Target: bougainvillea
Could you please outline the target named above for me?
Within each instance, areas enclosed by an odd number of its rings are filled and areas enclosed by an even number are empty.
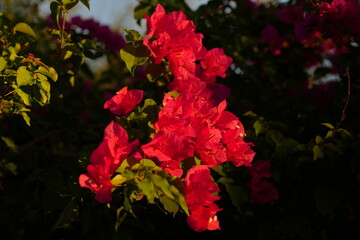
[[[196,28],[192,21],[188,20],[183,12],[177,11],[167,14],[162,6],[158,5],[153,15],[147,18],[148,22],[148,33],[143,42],[151,54],[147,60],[158,66],[165,60],[173,77],[168,87],[171,92],[165,93],[161,106],[161,110],[153,124],[154,133],[150,134],[150,140],[140,147],[145,158],[149,158],[160,166],[162,170],[184,182],[184,194],[189,214],[188,221],[190,227],[197,231],[220,229],[216,214],[220,210],[214,202],[221,197],[212,195],[219,191],[217,185],[212,181],[209,168],[216,167],[225,162],[230,162],[237,166],[250,166],[255,153],[251,149],[251,143],[246,143],[243,139],[245,135],[244,127],[236,116],[230,112],[225,110],[227,104],[225,99],[214,101],[214,96],[221,95],[216,92],[216,88],[209,88],[214,85],[217,77],[226,77],[226,72],[232,61],[230,57],[226,56],[223,49],[215,48],[208,51],[202,44],[203,35],[195,32]],[[111,177],[119,166],[123,158],[119,158],[119,154],[108,156],[110,152],[122,152],[121,157],[128,155],[131,147],[125,152],[116,148],[129,146],[126,135],[118,144],[113,144],[109,147],[106,139],[93,153],[90,159],[91,163],[88,167],[88,175],[81,175],[79,183],[97,193],[97,200],[108,203],[111,199]],[[111,99],[106,102],[104,107],[108,109],[118,116],[128,115],[136,105],[141,102],[143,94],[141,90],[129,90],[125,87]],[[120,133],[124,134],[124,129],[118,126]],[[151,189],[142,189],[143,192],[155,191]],[[114,137],[122,138],[114,131]],[[104,144],[109,151],[102,150]],[[97,166],[99,171],[93,171]],[[150,194],[143,193],[149,198]],[[203,197],[199,192],[204,193]]]
[[[75,6],[91,8],[90,14],[106,16],[108,20],[120,19],[111,15],[119,5],[116,1],[63,0],[7,1],[0,3],[0,218],[1,237],[5,239],[181,239],[191,238],[214,240],[235,237],[246,240],[282,239],[360,239],[359,176],[359,88],[359,2],[354,0],[303,0],[295,1],[211,0],[197,10],[190,10],[186,1],[162,0],[139,0],[133,13],[139,23],[148,22],[148,32],[144,34],[124,28],[125,37],[118,33],[119,26],[127,27],[128,22],[117,21],[107,27],[100,19],[72,17]],[[41,5],[50,10],[50,18],[40,13]]]
[[[128,141],[128,136],[125,130],[119,125],[112,121],[105,129],[103,141],[92,153],[90,159],[90,164],[87,168],[88,174],[84,174],[80,175],[79,180],[80,186],[89,188],[96,193],[96,200],[105,203],[111,201],[111,191],[113,187],[111,183],[111,178],[124,159],[128,157],[138,143],[137,141],[130,143]]]
[[[278,200],[279,196],[278,190],[274,187],[274,183],[268,181],[266,178],[271,178],[270,170],[270,162],[263,160],[256,160],[252,166],[248,168],[249,173],[251,177],[251,179],[247,184],[251,191],[250,194],[250,199],[254,202],[260,204],[264,204],[273,200]]]

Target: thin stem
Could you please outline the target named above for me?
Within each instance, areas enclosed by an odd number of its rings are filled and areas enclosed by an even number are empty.
[[[15,92],[17,90],[13,90],[9,92],[2,97],[3,98],[4,98],[9,95]]]
[[[64,40],[65,25],[66,21],[66,13],[64,9],[64,7],[62,7],[61,11],[60,16],[62,20],[62,23],[60,31],[61,31],[60,47],[61,50],[63,48]]]
[[[346,72],[347,76],[347,96],[346,101],[344,107],[342,111],[342,113],[341,117],[334,130],[336,132],[339,128],[341,124],[345,119],[346,115],[346,110],[349,103],[351,91],[351,82],[350,77],[349,70],[348,68]]]

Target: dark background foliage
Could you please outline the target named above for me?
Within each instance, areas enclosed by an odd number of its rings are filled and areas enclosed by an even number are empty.
[[[41,58],[42,62],[54,67],[60,76],[56,83],[51,83],[51,104],[44,106],[32,105],[30,128],[19,115],[6,116],[1,119],[0,136],[13,140],[16,147],[5,141],[0,141],[0,230],[2,239],[182,239],[190,237],[201,239],[223,239],[230,238],[252,240],[289,239],[360,239],[360,215],[359,114],[359,47],[352,43],[351,34],[347,36],[348,42],[336,45],[348,47],[348,51],[330,59],[339,76],[339,80],[326,85],[316,84],[317,80],[333,69],[318,67],[312,76],[305,71],[307,61],[310,54],[320,59],[324,56],[317,46],[306,46],[296,39],[293,26],[279,20],[278,13],[280,9],[295,5],[313,12],[319,11],[309,2],[303,1],[255,6],[247,1],[236,1],[237,7],[232,7],[232,1],[215,0],[193,12],[181,1],[144,1],[139,3],[134,16],[152,13],[157,2],[161,3],[167,11],[182,10],[197,26],[197,32],[204,34],[203,44],[209,49],[216,47],[223,48],[234,61],[227,78],[217,80],[231,88],[231,95],[228,100],[228,109],[237,115],[244,125],[247,132],[247,141],[253,141],[256,153],[255,160],[268,160],[271,164],[272,181],[279,192],[279,199],[260,205],[249,200],[249,190],[246,186],[249,176],[246,167],[235,168],[229,164],[224,166],[227,182],[219,182],[221,199],[218,203],[223,210],[218,214],[222,231],[195,233],[186,225],[186,216],[179,213],[174,217],[165,213],[157,206],[147,204],[145,199],[134,204],[135,218],[128,215],[115,233],[116,207],[97,203],[89,190],[80,188],[77,181],[80,174],[84,173],[88,162],[87,157],[101,140],[104,128],[113,117],[102,107],[108,95],[128,84],[144,89],[150,98],[160,93],[153,84],[142,81],[133,81],[117,53],[109,52],[99,42],[90,48],[80,42],[88,36],[73,33],[70,43],[76,43],[81,51],[66,60],[59,58],[59,42],[47,33],[48,23],[42,19],[38,18],[35,5],[22,14],[7,13],[13,22],[27,22],[39,36],[25,51]],[[261,41],[262,30],[271,23],[286,40],[287,44],[278,55],[274,55],[268,43]],[[110,67],[97,75],[93,73],[87,64],[80,64],[84,57],[97,57],[103,55],[107,57]],[[330,123],[334,128],[329,128],[321,123]],[[218,173],[214,172],[214,179],[221,179]],[[140,70],[135,78],[142,78]],[[330,131],[333,135],[326,138]]]

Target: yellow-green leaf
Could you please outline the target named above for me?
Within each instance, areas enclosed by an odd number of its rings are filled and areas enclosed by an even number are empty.
[[[30,122],[30,118],[26,112],[24,111],[23,111],[20,113],[24,120],[28,126],[31,126]]]
[[[21,32],[26,34],[36,39],[36,35],[32,28],[27,24],[22,22],[21,22],[17,24],[16,24],[14,28],[13,27],[14,32]]]
[[[315,139],[316,144],[321,144],[319,143],[323,142],[323,138],[320,136],[316,136]]]
[[[324,153],[321,148],[317,145],[316,144],[313,148],[313,155],[314,153],[313,159],[316,160],[321,158],[324,157]]]
[[[0,72],[4,70],[6,68],[7,62],[3,57],[0,57]]]
[[[16,88],[15,90],[18,95],[19,95],[23,102],[26,106],[30,106],[31,104],[31,98],[30,94],[26,93],[19,88]]]
[[[149,56],[149,50],[144,46],[135,46],[131,44],[126,44],[120,51],[120,56],[125,63],[127,67],[127,68],[134,77],[136,67],[140,65],[143,65],[147,60]]]
[[[39,73],[40,73],[50,78],[55,82],[57,81],[58,77],[58,75],[55,69],[51,67],[47,66],[45,67],[41,66],[34,72]]]
[[[334,129],[334,126],[332,124],[328,123],[321,123],[322,125],[328,127],[330,129]]]
[[[16,80],[18,88],[19,87],[27,85],[32,85],[34,80],[34,77],[32,73],[27,70],[26,66],[21,66],[17,71],[17,75]]]
[[[6,162],[8,163],[5,163],[4,167],[14,175],[17,175],[17,165],[11,162]]]
[[[115,186],[120,186],[125,182],[129,180],[122,175],[123,174],[119,174],[117,175],[113,178],[111,179],[111,183]]]
[[[10,148],[13,152],[17,152],[18,151],[18,147],[17,146],[12,139],[5,137],[2,136],[1,139],[4,141],[8,148]]]
[[[145,178],[142,180],[136,179],[137,186],[139,187],[145,196],[146,196],[149,203],[155,203],[154,199],[159,197],[157,193],[154,189],[154,187],[153,183],[150,178]]]

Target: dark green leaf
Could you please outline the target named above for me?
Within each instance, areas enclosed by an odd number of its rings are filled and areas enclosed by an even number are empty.
[[[174,216],[176,215],[176,214],[179,210],[179,204],[177,203],[173,200],[166,198],[168,197],[160,196],[159,198],[161,203],[163,204],[165,210],[170,213]]]
[[[79,0],[62,0],[63,4],[64,4],[66,9],[69,10],[76,6],[79,2]]]
[[[128,34],[125,35],[126,40],[130,42],[142,41],[143,39],[139,32],[135,30],[129,30],[125,28],[124,27],[124,31]]]
[[[80,0],[80,2],[88,8],[89,11],[90,9],[90,5],[88,0]]]
[[[145,71],[147,79],[151,82],[155,82],[158,78],[160,76],[165,73],[166,73],[166,69],[164,61],[159,64],[155,64],[151,62],[149,62],[146,67]]]
[[[144,46],[143,45],[135,46],[132,44],[126,44],[120,51],[120,55],[122,59],[125,63],[128,69],[133,76],[135,75],[135,71],[136,67],[142,65],[148,60],[149,56],[149,50]]]
[[[237,185],[230,184],[226,184],[226,189],[230,197],[232,204],[237,208],[240,213],[242,213],[243,209],[243,204],[248,201],[248,196],[246,191],[241,187]]]
[[[52,20],[52,21],[56,28],[60,29],[60,25],[59,23],[60,19],[61,5],[60,3],[53,1],[55,2],[51,2],[50,6],[50,10],[51,10],[50,16]]]
[[[314,191],[314,195],[316,202],[316,206],[319,212],[325,215],[330,213],[333,212],[338,205],[343,195],[342,193],[341,195],[341,190],[333,186],[328,186],[322,185],[317,187],[316,187]]]
[[[75,220],[79,213],[77,203],[75,198],[73,197],[68,203],[63,210],[60,215],[52,229],[53,230],[54,230],[67,227]]]

